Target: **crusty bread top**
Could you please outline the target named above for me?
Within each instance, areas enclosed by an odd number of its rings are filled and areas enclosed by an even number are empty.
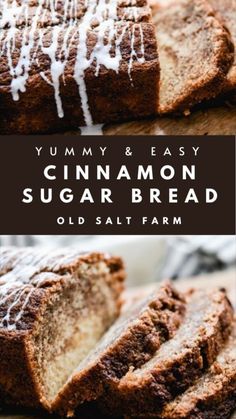
[[[112,32],[105,30],[102,39],[98,41],[99,31],[96,27],[86,31],[86,56],[90,65],[86,69],[85,74],[86,80],[90,77],[94,77],[106,73],[111,70],[122,72],[126,72],[128,77],[132,78],[132,73],[141,63],[145,67],[151,61],[157,61],[156,41],[152,24],[145,22],[135,23],[131,21],[118,21],[113,24]],[[82,52],[83,47],[80,33],[77,27],[66,23],[65,25],[50,26],[43,28],[37,28],[34,32],[34,42],[31,46],[30,55],[30,63],[29,72],[27,80],[27,87],[37,89],[40,80],[44,79],[50,81],[53,74],[51,72],[51,53],[55,55],[55,64],[64,63],[63,70],[64,77],[76,77],[74,72],[79,58],[83,61]],[[0,51],[2,52],[0,56],[0,93],[7,92],[14,94],[16,100],[19,94],[17,83],[15,89],[13,81],[15,80],[10,69],[8,52],[10,52],[11,65],[12,69],[17,69],[22,58],[22,49],[26,41],[30,36],[30,29],[24,31],[20,28],[16,28],[13,33],[6,29],[1,32],[0,41]],[[101,56],[97,56],[99,52],[98,42],[104,42],[107,47],[106,50],[101,52]],[[55,50],[51,49],[54,44]],[[142,9],[145,15],[145,9]],[[98,60],[100,63],[98,69]],[[140,13],[140,17],[144,16]]]
[[[29,311],[33,306],[35,309],[40,299],[47,290],[64,281],[68,281],[75,271],[78,272],[79,279],[87,275],[92,275],[91,267],[96,266],[96,270],[93,274],[98,275],[100,270],[101,276],[123,268],[122,261],[118,258],[113,258],[108,255],[99,253],[80,253],[75,250],[66,249],[54,250],[31,248],[0,248],[0,331],[4,331],[27,330],[31,325],[32,318]]]
[[[107,398],[106,400],[110,409],[119,409],[119,412],[135,416],[141,412],[143,414],[158,414],[163,409],[164,405],[172,400],[179,394],[187,389],[215,360],[219,352],[224,345],[232,330],[233,314],[233,309],[226,295],[225,291],[216,289],[208,292],[205,290],[198,290],[193,292],[187,305],[186,314],[184,320],[172,339],[162,344],[160,348],[152,358],[152,359],[138,369],[129,371],[120,381],[118,385],[117,396],[118,401],[112,399],[110,405]]]
[[[121,381],[119,387],[125,391],[125,389],[142,387],[149,379],[152,375],[152,371],[155,371],[155,375],[172,367],[170,366],[178,361],[181,366],[181,360],[189,353],[196,350],[196,348],[201,348],[202,343],[209,339],[211,339],[215,332],[215,329],[223,313],[230,313],[233,319],[233,310],[226,296],[224,291],[217,290],[207,293],[199,289],[193,293],[188,304],[184,321],[176,333],[174,338],[164,343],[156,353],[154,357],[140,368],[129,372]]]
[[[229,31],[231,35],[234,45],[235,49],[234,50],[234,61],[232,66],[227,76],[227,81],[228,85],[226,85],[226,89],[236,89],[236,0],[209,0],[209,1],[213,7],[217,12],[217,17],[222,20],[223,23]]]
[[[0,4],[0,29],[5,29],[15,27],[22,28],[33,25],[38,28],[42,27],[51,26],[68,23],[72,25],[79,24],[82,20],[88,10],[89,4],[84,0],[50,1],[44,0],[27,0],[29,1],[19,0],[15,1],[11,0],[2,0]],[[146,20],[146,21],[150,20],[150,9],[145,0],[119,0],[107,2],[107,7],[103,9],[97,9],[97,13],[104,13],[103,19],[106,21],[105,12],[109,12],[109,2],[116,9],[115,13],[109,17],[115,20],[132,21],[136,22]],[[91,23],[91,27],[96,27],[99,22],[99,15],[96,23],[95,18]]]
[[[182,394],[178,396],[171,402],[167,404],[159,414],[151,413],[144,415],[140,414],[131,418],[134,419],[171,419],[180,419],[198,417],[203,417],[195,412],[201,412],[204,414],[204,418],[207,418],[207,412],[211,411],[211,418],[213,418],[214,413],[213,412],[219,408],[219,402],[223,407],[226,399],[228,401],[236,395],[236,322],[234,322],[233,331],[226,344],[216,359],[216,360],[210,367],[206,373],[202,375],[199,379]],[[226,417],[222,415],[221,417],[225,419]]]
[[[191,387],[182,395],[181,395],[165,407],[161,416],[163,419],[172,417],[177,418],[188,417],[188,416],[196,406],[213,399],[215,401],[220,401],[223,396],[222,392],[227,393],[234,389],[230,385],[234,379],[234,387],[236,393],[236,324],[234,324],[233,334],[229,338],[228,342],[218,356],[215,362],[205,374]]]
[[[209,99],[216,96],[220,92],[233,59],[233,48],[229,34],[215,16],[212,7],[204,0],[179,0],[166,7],[158,8],[154,14],[153,18],[156,28],[156,32],[159,50],[159,55],[161,71],[159,113],[179,112],[184,112],[189,110],[189,108],[205,99]]]
[[[46,83],[54,89],[55,104],[59,118],[63,118],[64,114],[62,96],[61,92],[68,79],[73,81],[81,102],[85,125],[91,125],[93,122],[86,85],[87,77],[92,74],[93,79],[100,75],[104,70],[112,72],[113,76],[123,70],[132,83],[132,72],[142,64],[145,70],[145,64],[152,61],[158,69],[157,48],[153,26],[150,22],[150,10],[145,0],[86,0],[51,1],[45,0],[30,0],[14,2],[8,4],[8,0],[1,0],[0,5],[0,28],[4,28],[0,34],[0,93],[11,95],[14,101],[18,101],[27,89],[32,90],[32,95],[37,95],[37,89],[42,88],[42,84]]]

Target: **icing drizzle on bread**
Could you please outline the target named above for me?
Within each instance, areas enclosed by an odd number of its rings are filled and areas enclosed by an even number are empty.
[[[3,316],[0,315],[0,329],[3,328],[9,331],[17,329],[17,326],[23,316],[32,295],[36,288],[44,288],[59,281],[69,273],[78,267],[81,276],[86,275],[86,270],[89,268],[85,259],[89,256],[85,253],[79,253],[75,250],[66,251],[62,250],[50,250],[50,256],[47,249],[43,250],[25,249],[21,250],[17,249],[9,249],[7,248],[0,251],[0,307],[8,307],[3,312]],[[105,262],[107,255],[103,255],[103,260],[99,261],[95,267],[96,271],[101,270],[103,274],[108,273],[109,270]],[[92,268],[90,266],[90,274]]]
[[[61,5],[58,0],[37,0],[36,4],[29,0],[0,0],[0,56],[6,54],[11,80],[11,93],[14,101],[18,101],[27,88],[27,83],[32,67],[36,67],[44,81],[53,87],[58,117],[63,119],[64,113],[60,90],[65,78],[66,67],[69,60],[72,48],[77,48],[72,77],[77,82],[85,124],[92,125],[93,121],[89,105],[85,78],[86,72],[94,63],[95,67],[95,76],[98,76],[102,67],[119,72],[120,63],[122,59],[121,44],[124,36],[129,36],[131,48],[129,55],[128,73],[132,84],[132,68],[134,60],[141,63],[145,62],[142,25],[137,21],[141,20],[138,6],[127,7],[120,13],[119,0],[85,0],[84,4],[74,0],[67,0]],[[50,61],[50,71],[46,73],[40,69],[39,59],[41,53]]]

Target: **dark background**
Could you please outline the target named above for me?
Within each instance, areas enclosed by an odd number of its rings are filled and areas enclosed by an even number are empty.
[[[235,234],[235,137],[108,137],[30,136],[25,137],[5,136],[1,138],[0,172],[1,196],[0,234],[141,234]],[[118,181],[94,181],[97,164],[111,164],[111,173],[116,175],[122,164],[126,164],[131,175],[136,173],[137,164],[147,165],[152,164],[158,168],[168,163],[176,168],[176,173],[182,173],[178,169],[184,164],[196,164],[196,181],[182,181],[179,176],[170,181],[160,179],[151,181],[124,180]],[[56,197],[61,189],[67,187],[73,189],[74,195],[80,197],[83,189],[89,187],[97,203],[80,204],[76,198],[69,204],[64,204],[55,198],[51,204],[41,204],[37,198],[30,204],[21,203],[23,189],[27,187],[39,192],[39,188],[53,188]],[[178,188],[179,204],[147,204],[146,200],[139,204],[132,204],[130,191],[132,187],[142,189],[157,188],[161,189],[161,199],[166,200],[168,188]],[[80,164],[89,164],[92,175],[90,181],[63,181],[63,171],[58,168],[65,164],[73,165]],[[204,202],[205,188],[209,187],[218,190],[218,201],[213,204],[186,204],[182,203],[190,186],[194,188],[200,201]],[[95,216],[110,217],[121,217],[132,216],[132,225],[94,225]],[[56,220],[58,216],[86,217],[87,221],[83,226],[57,225]],[[35,146],[43,147],[58,146],[60,151],[56,157],[36,157]],[[57,171],[60,175],[56,181],[50,182],[43,177],[43,168],[50,163],[58,166]],[[100,190],[103,186],[112,189],[113,204],[99,204]],[[150,157],[150,146],[157,146],[157,154],[163,151],[166,146],[174,153],[172,157],[163,156]],[[161,225],[162,217],[174,217],[182,216],[182,225]],[[160,221],[159,225],[142,225],[138,222],[142,216],[155,217]],[[92,147],[94,157],[81,157],[80,152],[83,147]],[[76,156],[64,157],[63,153],[66,146],[75,148]],[[178,158],[178,149],[181,145],[186,148],[188,156]],[[194,158],[190,152],[191,146],[200,147],[198,157]],[[132,147],[133,157],[124,157],[125,147]],[[98,150],[98,146],[108,146],[104,158]],[[148,191],[144,195],[149,196]]]

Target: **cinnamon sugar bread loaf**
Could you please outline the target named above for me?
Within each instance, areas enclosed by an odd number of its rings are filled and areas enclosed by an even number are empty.
[[[120,310],[124,276],[124,269],[121,259],[100,253],[80,254],[73,250],[56,250],[1,248],[0,254],[0,407],[6,405],[20,405],[28,407],[42,407],[48,411],[69,417],[76,415],[82,418],[128,417],[134,419],[227,419],[236,404],[236,364],[235,341],[236,333],[232,307],[224,290],[207,291],[195,290],[183,295],[168,281],[161,284],[156,291],[121,314],[120,318],[116,320]]]
[[[31,0],[1,0],[0,8],[0,134],[13,133],[20,134],[56,132],[77,129],[81,126],[132,119],[139,119],[150,115],[172,113],[189,113],[189,109],[204,100],[214,98],[223,91],[234,89],[236,84],[235,67],[235,55],[230,33],[235,44],[235,0],[210,0],[213,9],[207,0],[179,0],[157,8],[152,19],[147,0],[69,0],[65,1]]]
[[[172,402],[166,405],[161,413],[157,415],[153,414],[138,415],[131,419],[146,419],[150,418],[161,419],[228,419],[231,415],[232,411],[236,408],[236,324],[234,324],[233,332],[225,346],[207,372],[183,393]]]
[[[215,292],[207,293],[200,291],[194,292],[188,303],[185,318],[173,338],[163,344],[152,358],[152,359],[136,370],[131,369],[120,381],[118,386],[118,390],[114,392],[113,397],[106,396],[103,401],[104,408],[108,411],[123,414],[136,415],[141,414],[158,414],[162,409],[165,404],[173,399],[191,385],[195,379],[199,378],[202,374],[213,362],[230,334],[232,328],[233,314],[233,309],[226,296],[225,292],[216,290]]]
[[[225,86],[225,91],[234,90],[236,91],[236,22],[236,0],[223,0],[225,1],[217,0],[209,0],[212,6],[217,13],[217,17],[221,20],[230,33],[234,44],[234,60],[233,64],[228,73]]]
[[[164,342],[172,338],[183,320],[185,309],[185,298],[181,293],[177,292],[170,282],[164,282],[156,291],[123,314],[109,330],[91,352],[81,363],[66,384],[61,390],[53,403],[52,410],[56,411],[64,415],[73,415],[77,408],[84,402],[95,400],[102,395],[108,387],[112,388],[117,386],[121,377],[125,375],[131,367],[135,368],[139,367],[149,360]]]
[[[120,309],[120,296],[123,289],[124,271],[121,259],[98,253],[83,254],[70,250],[51,251],[27,248],[23,249],[3,248],[0,251],[0,394],[1,404],[9,404],[49,408],[51,402],[72,372],[118,316]]]
[[[233,46],[229,34],[218,19],[216,17],[212,8],[208,2],[204,0],[179,0],[173,2],[167,6],[163,6],[156,9],[154,7],[153,20],[155,25],[158,45],[161,74],[158,112],[162,114],[175,112],[180,113],[188,113],[190,108],[204,100],[216,97],[222,90],[229,70],[233,60]]]
[[[77,129],[81,126],[132,118],[141,118],[156,112],[158,92],[159,70],[157,48],[154,27],[150,21],[150,11],[145,0],[70,0],[66,1],[28,0],[1,0],[0,8],[0,133],[18,133],[22,134],[35,133],[57,132],[69,129]]]

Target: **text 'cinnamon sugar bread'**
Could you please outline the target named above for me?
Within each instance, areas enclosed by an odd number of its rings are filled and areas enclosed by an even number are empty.
[[[51,401],[75,368],[119,315],[121,301],[120,296],[123,289],[124,271],[122,261],[118,258],[99,253],[81,254],[73,250],[53,250],[1,248],[0,253],[0,393],[1,404],[9,404],[49,408]]]
[[[123,314],[109,330],[91,352],[81,363],[58,395],[53,404],[52,409],[60,414],[72,416],[78,407],[83,403],[88,401],[95,400],[101,396],[108,387],[112,388],[117,386],[121,377],[125,375],[131,367],[136,368],[142,365],[152,357],[156,351],[164,342],[173,337],[176,331],[183,320],[186,305],[184,295],[176,291],[176,290],[170,282],[166,281],[159,286],[157,290]]]
[[[231,415],[232,411],[236,408],[236,323],[234,323],[233,332],[225,346],[220,353],[215,361],[210,367],[207,372],[182,394],[173,401],[166,405],[161,413],[157,415],[153,414],[137,415],[131,419],[146,419],[150,418],[161,419],[228,419]]]
[[[155,24],[159,53],[161,73],[159,99],[159,104],[158,108],[160,114],[170,113],[174,112],[179,113],[188,113],[190,108],[206,99],[210,99],[215,97],[221,92],[226,79],[227,74],[233,61],[233,46],[229,34],[220,22],[216,17],[212,8],[208,2],[204,0],[179,0],[173,2],[167,6],[158,7],[153,13],[153,20]]]
[[[55,132],[68,129],[77,129],[81,126],[132,118],[141,118],[156,112],[158,91],[159,71],[157,48],[154,27],[150,21],[150,11],[145,0],[70,0],[66,1],[46,0],[1,0],[0,8],[0,133],[17,133],[21,134]]]
[[[207,293],[199,290],[193,293],[188,303],[185,318],[182,324],[177,331],[174,337],[163,344],[150,361],[149,361],[140,368],[135,370],[130,370],[120,381],[116,397],[110,398],[106,397],[103,404],[105,409],[123,414],[136,415],[142,413],[157,413],[162,410],[163,406],[185,390],[192,384],[193,380],[199,378],[204,371],[212,364],[230,333],[232,328],[233,310],[224,292],[216,290],[215,292]]]

